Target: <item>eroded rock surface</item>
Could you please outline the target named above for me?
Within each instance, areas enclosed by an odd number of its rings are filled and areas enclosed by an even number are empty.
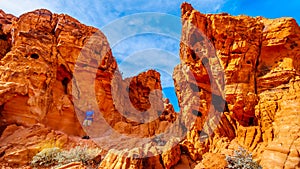
[[[72,78],[72,73],[74,68],[74,64],[84,44],[83,41],[97,31],[95,28],[85,26],[81,24],[76,20],[66,15],[58,15],[46,10],[37,10],[25,14],[14,20],[9,28],[12,37],[7,39],[11,44],[12,48],[1,60],[0,73],[1,71],[0,79],[2,83],[14,83],[19,86],[23,86],[24,91],[15,91],[14,93],[6,94],[6,97],[12,97],[2,104],[3,108],[1,114],[6,124],[18,124],[26,126],[30,126],[36,123],[42,123],[54,129],[60,130],[70,134],[80,135],[84,133],[74,112],[70,82]]]
[[[45,148],[49,148],[56,147],[62,149],[69,149],[78,146],[84,147],[85,146],[92,148],[99,148],[92,140],[84,140],[80,138],[76,137],[68,136],[67,134],[48,128],[40,124],[38,124],[30,127],[26,127],[14,125],[9,125],[4,131],[1,136],[0,141],[0,155],[1,153],[0,159],[1,163],[0,166],[12,167],[12,168],[29,166],[29,162],[31,162],[33,156]]]
[[[111,131],[125,135],[133,136],[138,138],[149,137],[149,140],[155,139],[155,135],[164,132],[177,118],[172,105],[166,100],[162,98],[160,76],[158,72],[151,70],[123,80],[109,46],[106,38],[98,29],[84,25],[68,15],[60,14],[54,14],[47,10],[42,9],[24,14],[18,18],[1,11],[0,20],[1,26],[0,33],[1,55],[0,68],[0,113],[1,117],[0,124],[0,134],[2,134],[1,161],[11,164],[28,165],[31,159],[37,152],[41,151],[41,147],[36,147],[31,151],[31,146],[38,146],[51,130],[60,131],[71,136],[80,136],[88,135],[92,138],[102,137],[105,142],[109,143],[108,148],[120,145],[120,140],[123,146],[135,146],[134,142],[127,142],[121,138],[115,138],[106,139],[107,134]],[[89,104],[95,112],[93,127],[81,127]],[[160,165],[172,166],[175,160],[171,159],[169,154],[164,153],[165,158],[170,159]],[[9,136],[7,133],[13,125],[21,126],[16,128],[17,135]],[[27,140],[40,134],[40,138],[31,142]],[[18,158],[21,150],[25,158]],[[25,132],[32,133],[29,138]],[[160,159],[159,152],[155,159]],[[18,143],[14,138],[20,138]],[[40,124],[38,128],[33,126]],[[65,144],[71,144],[68,140]],[[150,150],[144,153],[151,153]],[[153,145],[143,145],[151,147]]]
[[[300,160],[299,156],[300,104],[299,96],[300,72],[300,29],[295,20],[291,18],[284,18],[269,20],[261,17],[233,16],[226,14],[205,15],[193,9],[190,4],[184,3],[181,8],[183,29],[180,46],[180,64],[175,67],[173,75],[177,95],[181,110],[176,114],[172,105],[162,97],[160,77],[159,73],[153,70],[149,70],[131,78],[123,79],[105,36],[98,29],[84,25],[69,16],[62,14],[54,14],[47,10],[38,10],[24,14],[18,18],[0,11],[0,132],[0,164],[6,167],[24,166],[28,165],[32,157],[44,147],[59,146],[69,148],[84,142],[92,147],[103,146],[103,158],[98,168],[221,168],[227,166],[224,157],[240,146],[246,148],[264,168],[299,168]],[[95,111],[93,126],[82,128],[82,123],[89,104]],[[83,141],[78,137],[89,134],[95,141]],[[72,163],[62,167],[84,167],[81,163]],[[219,159],[221,163],[216,163],[210,159]],[[179,134],[175,138],[174,133]]]
[[[173,76],[176,82],[176,87],[182,113],[187,113],[190,106],[188,104],[198,103],[200,96],[200,105],[196,107],[203,114],[199,121],[202,125],[208,115],[209,105],[213,105],[214,109],[209,112],[215,117],[220,117],[214,113],[218,111],[218,98],[213,104],[208,104],[216,94],[225,100],[224,111],[219,110],[223,114],[219,120],[209,126],[216,126],[208,139],[201,142],[197,141],[203,130],[207,132],[205,125],[196,126],[200,123],[196,121],[187,138],[183,143],[193,159],[200,159],[208,152],[231,154],[228,150],[236,149],[236,145],[241,145],[254,154],[255,159],[265,168],[295,168],[300,164],[298,139],[300,114],[298,108],[300,102],[298,98],[299,71],[300,39],[299,35],[300,29],[295,20],[291,18],[283,18],[271,20],[260,17],[253,18],[246,16],[240,16],[234,17],[227,14],[207,15],[199,13],[190,4],[184,3],[182,9],[183,30],[180,55],[182,63],[176,68]],[[186,80],[192,82],[194,91],[182,90],[182,83],[188,76],[181,72],[187,72],[196,80]],[[224,97],[217,93],[215,86],[220,86],[221,82],[224,74]],[[211,70],[213,75],[221,80],[207,80]],[[213,60],[217,57],[219,64]],[[222,68],[216,67],[220,64]],[[197,95],[192,93],[197,91]],[[207,44],[211,43],[212,47]]]

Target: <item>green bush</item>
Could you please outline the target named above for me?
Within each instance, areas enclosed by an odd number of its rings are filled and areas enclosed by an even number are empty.
[[[252,154],[247,153],[247,151],[241,147],[239,147],[239,150],[234,150],[234,152],[233,156],[226,156],[226,160],[228,164],[228,168],[233,169],[262,169],[262,168],[259,164],[254,161],[253,162]]]
[[[66,164],[72,162],[81,162],[84,164],[88,164],[100,153],[99,149],[91,149],[87,147],[86,146],[82,147],[77,146],[77,147],[67,150],[62,151],[62,150],[56,147],[43,149],[42,151],[36,154],[33,158],[31,162],[31,165],[36,166],[48,166],[61,165]]]

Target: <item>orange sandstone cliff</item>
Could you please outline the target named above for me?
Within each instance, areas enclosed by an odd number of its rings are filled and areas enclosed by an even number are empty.
[[[291,18],[283,18],[271,20],[259,17],[238,16],[234,17],[227,14],[206,15],[194,10],[190,4],[185,3],[181,5],[182,15],[182,34],[180,46],[180,64],[174,68],[173,77],[181,112],[175,113],[172,104],[162,98],[159,72],[150,70],[131,78],[123,79],[105,36],[95,28],[84,25],[67,15],[55,14],[43,9],[23,14],[18,18],[0,11],[0,161],[0,165],[14,167],[28,166],[33,156],[46,147],[56,146],[66,149],[79,145],[103,148],[103,158],[98,167],[103,168],[204,168],[226,168],[225,155],[229,155],[240,146],[253,153],[255,159],[265,168],[300,168],[300,141],[299,137],[300,123],[299,77],[300,63],[297,59],[300,55],[300,29],[295,20]],[[92,130],[81,127],[85,111],[90,103],[96,111],[95,126]],[[125,147],[132,147],[142,138],[158,139],[154,136],[166,132],[171,136],[161,146],[159,142],[147,142],[137,146],[128,152]],[[131,138],[137,138],[123,141],[126,137],[118,137],[113,134],[106,137],[107,131],[115,131]],[[106,136],[99,140],[83,140],[79,138],[87,134],[94,137]],[[171,137],[175,132],[179,134],[179,139]],[[118,151],[112,150],[115,146],[121,147]],[[135,156],[148,158],[133,158]]]
[[[182,6],[182,20],[183,24],[182,39],[180,51],[181,64],[175,68],[174,77],[176,84],[181,83],[184,78],[185,66],[189,65],[189,71],[193,73],[195,78],[194,83],[199,89],[195,91],[182,90],[181,85],[176,85],[177,93],[180,102],[181,108],[190,104],[191,96],[200,96],[201,104],[199,108],[203,115],[199,121],[204,121],[203,117],[207,117],[208,102],[212,100],[213,112],[224,113],[217,124],[214,131],[210,130],[212,126],[210,122],[215,119],[210,119],[204,127],[195,125],[196,131],[190,131],[191,135],[183,143],[187,148],[193,159],[200,159],[208,153],[226,154],[237,145],[241,145],[251,152],[264,168],[298,168],[300,163],[299,152],[299,122],[300,118],[299,109],[299,63],[298,59],[300,55],[300,29],[295,20],[291,18],[283,18],[271,20],[259,17],[253,18],[246,16],[233,17],[227,14],[207,15],[199,13],[190,5],[185,2]],[[224,73],[219,73],[216,79],[210,81],[205,79],[210,70],[219,69],[215,65],[214,57],[218,57]],[[203,130],[212,135],[200,146],[194,138],[201,137],[201,133],[196,130]],[[214,84],[221,84],[219,88],[224,88],[224,102],[217,98],[222,98],[217,89],[213,89]],[[206,45],[205,40],[202,36],[206,36],[213,46],[214,50]],[[217,108],[220,103],[225,104],[224,111]],[[205,84],[212,84],[209,90]],[[224,81],[218,82],[223,77]],[[202,98],[206,98],[203,102]]]
[[[173,122],[176,117],[173,107],[167,100],[163,100],[161,91],[160,76],[158,72],[150,70],[135,77],[129,78],[123,80],[120,73],[105,36],[95,28],[83,25],[70,16],[53,14],[49,10],[41,9],[22,15],[18,18],[1,12],[1,45],[0,82],[1,95],[0,106],[1,116],[0,161],[11,166],[17,166],[28,165],[34,155],[44,148],[56,146],[63,148],[69,148],[76,145],[86,144],[95,148],[95,142],[82,140],[79,138],[86,135],[92,137],[98,137],[108,132],[115,131],[122,134],[142,138],[159,134]],[[82,124],[84,117],[84,113],[88,108],[90,104],[95,111],[95,116],[93,128],[83,128]],[[120,143],[117,137],[115,141],[103,138],[98,145],[104,145],[105,150]],[[122,146],[135,146],[130,141]]]

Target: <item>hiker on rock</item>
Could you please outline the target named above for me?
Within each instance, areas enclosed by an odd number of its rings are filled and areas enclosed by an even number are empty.
[[[83,122],[83,126],[90,126],[92,124],[94,116],[94,112],[91,108],[91,104],[90,106],[89,104],[88,109],[86,112],[85,118]]]

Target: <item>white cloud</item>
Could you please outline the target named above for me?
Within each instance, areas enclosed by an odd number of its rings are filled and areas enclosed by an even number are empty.
[[[178,16],[164,14],[160,13],[139,13],[141,14],[136,14],[123,17],[108,24],[101,28],[101,29],[108,38],[109,42],[113,46],[123,40],[140,34],[144,34],[148,33],[159,34],[164,36],[168,36],[179,40],[181,35],[181,20]]]
[[[6,12],[7,13],[14,14],[12,15],[18,16],[26,12],[28,12],[32,11],[36,9],[45,8],[50,10],[54,10],[54,3],[50,3],[49,1],[31,0],[24,0],[20,1],[8,0],[1,0],[0,3],[0,8]]]
[[[191,3],[194,8],[202,13],[214,13],[219,12],[219,11],[226,2],[228,0],[189,0],[191,1],[186,1],[190,3]]]
[[[150,69],[153,69],[160,72],[161,74],[161,78],[162,86],[165,87],[170,87],[174,86],[172,78],[172,75],[174,67],[179,63],[179,58],[175,55],[167,51],[159,49],[151,48],[153,49],[146,49],[132,54],[127,57],[122,61],[119,64],[119,68],[122,73],[123,73],[123,77],[130,77],[138,75],[140,73]]]
[[[11,13],[17,16],[26,12],[41,8],[45,8],[50,10],[53,12],[70,14],[70,15],[87,24],[100,27],[107,24],[121,16],[128,15],[135,13],[148,12],[159,12],[172,14],[180,16],[180,6],[183,1],[172,1],[158,0],[154,1],[128,0],[112,0],[102,1],[96,0],[76,1],[72,1],[34,0],[1,0],[0,3],[1,8],[8,13]],[[217,12],[222,7],[226,0],[186,0],[190,3],[197,9],[201,12]]]
[[[140,34],[142,35],[138,35],[130,37],[121,41],[117,44],[115,46],[111,46],[114,54],[117,59],[121,60],[130,55],[138,51],[148,49],[154,48],[167,51],[170,52],[175,55],[178,55],[179,51],[179,39],[175,39],[171,37],[163,36],[159,34]]]
[[[128,0],[118,1],[118,3],[115,3],[117,2],[113,0],[108,2],[114,5],[115,10],[120,12],[124,11],[128,11],[129,14],[133,11],[144,12],[154,12],[173,13],[176,11],[180,12],[180,6],[183,1],[174,0],[176,1],[157,0],[153,1]],[[222,6],[226,1],[227,0],[186,0],[186,2],[190,3],[197,9],[204,12],[217,12]]]

